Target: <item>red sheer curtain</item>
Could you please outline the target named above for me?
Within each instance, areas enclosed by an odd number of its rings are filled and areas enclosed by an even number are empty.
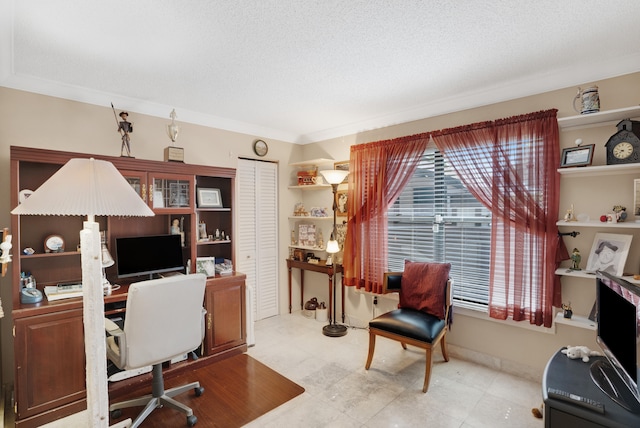
[[[429,134],[421,134],[401,138],[351,146],[348,200],[348,218],[347,231],[344,247],[343,267],[344,284],[377,293],[382,292],[382,283],[383,273],[388,269],[387,256],[387,212],[389,207],[395,200],[412,175],[429,141]]]
[[[556,223],[559,205],[559,134],[555,109],[489,122],[485,122],[439,131],[432,134],[436,146],[450,162],[462,181],[473,195],[492,211],[492,239],[490,279],[489,313],[491,317],[501,319],[528,320],[533,324],[550,327],[553,319],[552,305],[559,305],[560,288],[555,273],[558,259],[562,259],[567,252],[559,238]]]

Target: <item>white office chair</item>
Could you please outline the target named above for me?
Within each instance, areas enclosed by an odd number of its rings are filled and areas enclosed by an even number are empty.
[[[206,278],[204,274],[194,274],[168,277],[131,284],[128,291],[124,328],[122,330],[110,320],[105,320],[107,334],[107,357],[120,369],[128,370],[153,365],[152,394],[111,405],[109,409],[113,418],[120,417],[122,408],[146,406],[133,422],[132,428],[138,427],[147,416],[156,408],[167,406],[187,414],[187,426],[194,426],[198,419],[190,408],[170,398],[193,388],[196,396],[200,396],[204,390],[197,381],[165,391],[162,373],[162,363],[194,350],[201,344],[205,332],[204,319],[205,311],[203,306]]]

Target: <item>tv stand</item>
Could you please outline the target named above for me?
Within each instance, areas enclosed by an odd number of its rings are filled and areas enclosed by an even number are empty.
[[[615,402],[597,386],[590,376],[591,363],[585,363],[580,359],[570,359],[559,350],[548,362],[544,372],[542,383],[542,394],[544,402],[544,422],[546,428],[593,427],[609,427],[622,428],[640,426],[640,414],[628,411]],[[602,414],[577,405],[548,397],[548,388],[553,388],[594,400],[603,404],[606,413]],[[591,357],[592,362],[606,362],[605,357]]]
[[[628,411],[634,413],[640,413],[640,404],[625,385],[617,374],[609,361],[603,359],[595,361],[590,367],[590,376],[594,383],[612,400]]]

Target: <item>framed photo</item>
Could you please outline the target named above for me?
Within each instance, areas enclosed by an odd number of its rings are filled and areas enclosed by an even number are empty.
[[[607,272],[613,275],[619,276],[623,275],[624,268],[630,247],[633,235],[610,234],[604,233],[596,233],[587,264],[586,271],[590,272],[601,271]]]
[[[169,207],[189,207],[189,191],[188,184],[184,184],[175,182],[177,183],[170,183],[169,186],[170,191],[169,198]]]
[[[640,216],[640,179],[634,179],[634,214],[636,217]]]
[[[197,188],[197,202],[198,208],[219,208],[223,207],[220,189],[210,188]]]
[[[591,165],[592,161],[595,144],[580,146],[562,149],[561,162],[560,168],[568,167],[585,166]]]
[[[300,224],[298,227],[298,241],[299,245],[307,247],[316,247],[316,226],[313,224]]]
[[[209,277],[215,276],[215,257],[198,257],[196,260],[196,272],[205,274]]]
[[[334,165],[334,169],[337,170],[349,171],[349,160],[347,160],[345,161],[335,162]],[[345,177],[345,178],[342,183],[347,183],[348,181],[348,177]]]
[[[336,200],[336,215],[339,216],[347,216],[347,198],[348,192],[346,191],[337,191],[335,196]]]

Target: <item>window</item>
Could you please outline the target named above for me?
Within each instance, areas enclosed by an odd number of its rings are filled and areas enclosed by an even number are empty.
[[[402,271],[405,259],[416,261],[451,262],[451,276],[454,281],[453,296],[458,305],[485,310],[488,304],[489,290],[491,235],[491,214],[464,186],[448,163],[437,150],[427,149],[411,179],[388,212],[388,267],[390,271]]]

